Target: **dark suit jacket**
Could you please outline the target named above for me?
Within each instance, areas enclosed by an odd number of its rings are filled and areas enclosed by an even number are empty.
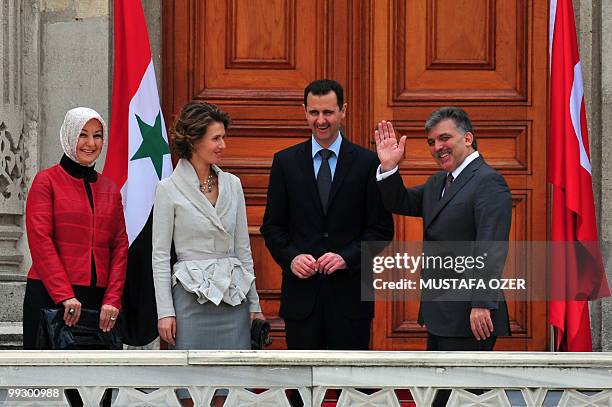
[[[483,157],[478,157],[463,170],[441,199],[440,196],[445,184],[446,172],[442,171],[431,176],[425,184],[406,189],[398,172],[378,183],[385,207],[395,213],[423,218],[423,237],[426,247],[428,242],[507,242],[511,223],[511,193],[503,177],[484,162]],[[430,333],[441,336],[464,337],[472,337],[469,320],[470,310],[474,307],[491,309],[495,335],[509,335],[509,329],[507,309],[502,293],[495,292],[493,297],[477,296],[474,301],[422,301],[419,313],[419,322],[424,323]],[[498,243],[493,257],[487,258],[487,278],[501,278],[507,253],[507,244],[501,243],[505,250],[500,250]]]
[[[366,241],[390,241],[393,237],[393,223],[391,214],[384,209],[375,181],[375,172],[379,163],[375,153],[353,144],[343,137],[330,194],[327,214],[323,214],[313,167],[311,139],[275,154],[271,169],[266,208],[261,230],[270,253],[283,270],[280,315],[285,318],[299,320],[310,315],[323,285],[327,285],[333,294],[332,303],[348,317],[369,318],[373,316],[373,303],[361,301],[361,242]],[[315,259],[327,252],[334,252],[343,257],[349,269],[339,270],[329,275],[317,274],[306,279],[300,279],[291,272],[290,265],[294,257],[300,254],[311,254]]]

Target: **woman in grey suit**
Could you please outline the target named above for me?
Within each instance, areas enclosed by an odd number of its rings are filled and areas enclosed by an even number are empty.
[[[263,318],[256,289],[253,263],[248,234],[245,201],[240,180],[235,176],[220,169],[217,165],[225,148],[225,134],[230,122],[229,115],[212,104],[193,102],[184,107],[174,127],[173,150],[180,158],[173,174],[160,182],[157,188],[153,217],[153,271],[158,317],[159,336],[174,349],[250,349],[250,326],[252,318]],[[171,269],[170,256],[172,241],[175,247],[177,261]]]

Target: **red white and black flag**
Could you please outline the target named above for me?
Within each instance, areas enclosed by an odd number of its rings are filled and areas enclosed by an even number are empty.
[[[140,1],[130,0],[114,0],[114,62],[112,108],[107,157],[103,174],[114,180],[121,190],[126,227],[130,245],[122,312],[119,324],[124,342],[129,345],[140,346],[152,341],[157,335],[157,318],[152,277],[151,256],[151,217],[157,183],[172,173],[172,167],[165,125],[161,110],[144,13]]]
[[[549,322],[555,329],[555,350],[568,351],[592,351],[588,301],[610,295],[601,256],[597,230],[593,192],[587,123],[583,92],[583,84],[572,0],[550,0],[550,53],[550,133],[548,157],[548,180],[552,185],[551,239],[555,248],[555,255],[551,256],[549,277],[552,282],[552,299],[549,303]]]

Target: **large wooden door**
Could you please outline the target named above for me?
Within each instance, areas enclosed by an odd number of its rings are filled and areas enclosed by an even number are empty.
[[[233,121],[223,166],[241,178],[247,199],[248,217],[258,286],[264,311],[273,323],[274,348],[284,348],[283,323],[278,317],[281,272],[267,251],[259,232],[264,210],[269,168],[274,152],[297,143],[309,136],[302,108],[303,88],[312,80],[326,76],[344,84],[348,104],[347,135],[354,142],[372,149],[372,130],[379,119],[392,119],[401,133],[409,136],[408,149],[401,170],[407,184],[422,183],[436,168],[427,150],[422,125],[428,114],[437,106],[453,104],[465,107],[473,119],[480,150],[488,162],[503,173],[513,192],[512,240],[545,240],[546,232],[545,144],[546,140],[546,0],[177,0],[163,3],[163,105],[168,124],[173,122],[182,105],[193,98],[218,104],[230,113]],[[379,302],[371,340],[375,349],[424,349],[424,332],[416,323],[417,304],[408,302]],[[543,350],[546,344],[545,305],[534,303],[511,303],[513,338],[499,340],[498,349]],[[397,239],[420,240],[421,228],[419,220],[396,217]]]
[[[547,1],[539,0],[377,0],[373,16],[373,53],[371,69],[374,80],[373,111],[374,119],[390,118],[401,135],[407,135],[406,158],[400,167],[406,185],[422,184],[436,167],[428,152],[422,125],[434,106],[455,105],[466,108],[472,120],[480,152],[488,163],[501,172],[512,190],[513,202],[511,240],[546,240],[546,107]],[[377,303],[377,316],[374,332],[374,347],[382,349],[421,349],[425,347],[424,331],[415,323],[418,307],[411,302]],[[544,302],[509,302],[512,337],[498,340],[496,350],[544,350],[546,346],[546,310]],[[396,216],[397,240],[417,240],[421,238],[421,220]],[[533,271],[530,281],[541,282],[544,278],[541,268]],[[513,259],[509,259],[505,273],[507,277],[513,277]],[[506,297],[512,301],[512,292],[506,292]]]

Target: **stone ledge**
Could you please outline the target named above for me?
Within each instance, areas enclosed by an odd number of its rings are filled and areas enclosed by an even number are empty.
[[[22,350],[22,322],[0,322],[0,350]]]
[[[27,279],[26,275],[15,273],[0,273],[0,282],[17,282],[22,283],[27,281]],[[0,260],[0,265],[2,264]]]
[[[393,351],[285,351],[281,350],[261,351],[154,351],[143,350],[139,351],[38,351],[0,352],[0,366],[59,365],[80,366],[84,365],[145,366],[247,366],[271,366],[350,367],[446,368],[455,367],[476,368],[480,369],[501,367],[508,368],[555,368],[559,369],[578,368],[601,369],[612,372],[612,353],[493,352],[472,353],[468,352],[415,352]]]
[[[20,225],[4,224],[0,224],[0,240],[12,240],[16,241],[20,239],[21,235],[23,235],[24,231]],[[0,214],[0,216],[14,216],[12,215]]]

